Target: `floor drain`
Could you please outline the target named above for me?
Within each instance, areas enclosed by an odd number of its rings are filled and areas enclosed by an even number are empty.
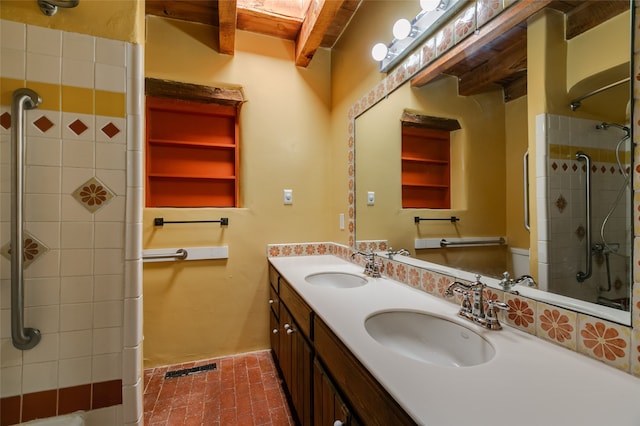
[[[164,377],[165,379],[172,378],[181,377],[189,375],[207,371],[216,370],[216,363],[211,363],[213,364],[209,364],[201,366],[184,369],[167,372]]]

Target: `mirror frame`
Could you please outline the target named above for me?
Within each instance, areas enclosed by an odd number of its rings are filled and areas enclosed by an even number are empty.
[[[421,71],[428,67],[433,58],[429,62],[425,61],[420,48],[406,57],[403,62],[354,103],[348,110],[348,163],[348,192],[347,196],[348,208],[348,245],[351,250],[357,251],[356,243],[355,152],[355,119],[367,111],[403,85],[408,83]],[[576,303],[575,299],[525,288],[520,291],[521,295],[537,302],[547,303],[597,318],[605,319],[636,330],[640,335],[640,284],[636,284],[640,279],[640,249],[635,249],[633,256],[633,269],[631,287],[631,304],[630,311],[620,311],[610,308],[600,310],[597,306],[593,308]],[[473,279],[473,274],[421,261],[415,261],[427,266],[414,265],[413,259],[405,258],[407,266],[412,266],[463,279]],[[640,45],[640,32],[635,30],[635,14],[638,6],[635,1],[631,0],[631,25],[632,29],[630,74],[640,77],[635,60],[635,46]],[[638,124],[640,117],[636,116],[635,103],[640,99],[635,96],[634,87],[632,82],[632,93],[631,114],[633,122],[633,136],[634,144],[640,129]],[[637,168],[639,161],[640,153],[634,149],[633,176],[634,188],[639,186],[640,172]],[[635,217],[633,224],[634,228],[634,248],[640,247],[640,239],[637,235],[640,228],[640,217]],[[633,211],[640,211],[640,191],[634,189]],[[492,287],[500,290],[497,279],[483,277],[482,279]],[[514,8],[510,5],[495,13],[492,19],[497,17],[509,7]],[[624,315],[617,315],[618,311]]]

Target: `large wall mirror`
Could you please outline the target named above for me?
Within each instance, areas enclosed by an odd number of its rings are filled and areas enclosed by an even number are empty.
[[[579,311],[604,312],[602,316],[629,325],[633,254],[632,124],[631,50],[632,20],[628,2],[610,2],[561,2],[560,10],[551,5],[528,19],[500,40],[503,50],[510,46],[511,63],[498,54],[496,64],[485,58],[482,67],[499,78],[489,84],[469,84],[469,68],[462,78],[455,68],[418,88],[405,83],[355,119],[356,241],[386,240],[392,249],[408,249],[412,258],[501,279],[506,271],[514,278],[526,274],[535,277],[539,288],[532,293],[547,302],[547,294]],[[457,120],[461,128],[450,131],[449,208],[402,208],[403,169],[402,152],[402,118],[406,113],[437,119]],[[569,21],[577,5],[592,21],[578,30]],[[607,13],[587,9],[598,3],[611,4]],[[524,48],[524,58],[513,51]]]

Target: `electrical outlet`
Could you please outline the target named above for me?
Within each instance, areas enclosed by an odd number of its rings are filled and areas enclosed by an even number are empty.
[[[292,189],[284,189],[283,192],[283,203],[286,205],[292,205],[293,203],[292,193]]]

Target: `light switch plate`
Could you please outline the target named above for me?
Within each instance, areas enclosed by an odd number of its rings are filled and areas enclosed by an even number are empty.
[[[292,194],[292,189],[284,189],[283,192],[283,203],[286,205],[290,205],[293,203]]]
[[[372,206],[375,204],[375,192],[371,191],[370,190],[367,194],[367,205]]]

